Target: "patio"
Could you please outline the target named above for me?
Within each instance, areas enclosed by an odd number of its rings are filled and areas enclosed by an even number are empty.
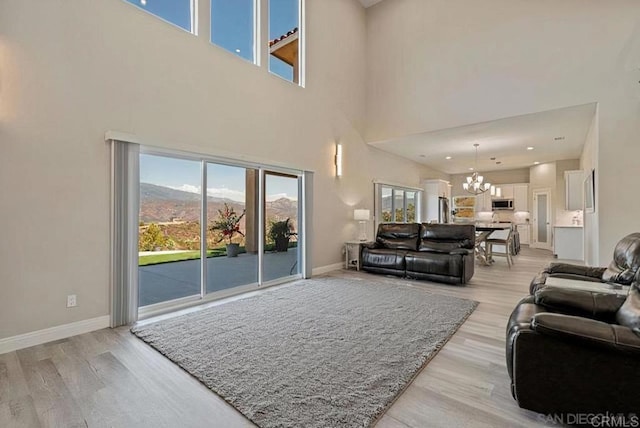
[[[165,263],[139,267],[139,306],[145,306],[184,297],[200,294],[200,259]],[[210,293],[252,283],[257,283],[258,277],[258,254],[243,253],[234,258],[222,257],[211,257],[207,259],[207,277],[206,292]],[[264,282],[298,273],[299,267],[297,263],[298,253],[297,249],[293,248],[286,252],[270,252],[264,254]]]

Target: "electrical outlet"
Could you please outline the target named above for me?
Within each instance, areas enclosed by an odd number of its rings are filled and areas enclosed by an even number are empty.
[[[68,295],[67,298],[67,308],[69,308],[77,306],[77,299],[75,294],[71,295]]]

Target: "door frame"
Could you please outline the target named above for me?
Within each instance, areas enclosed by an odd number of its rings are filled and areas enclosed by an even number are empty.
[[[531,211],[532,217],[532,229],[530,235],[530,248],[536,248],[543,249],[551,251],[553,248],[553,237],[552,230],[553,232],[552,223],[552,193],[550,188],[540,188],[532,190],[532,202],[533,206]],[[546,194],[547,198],[547,231],[548,241],[545,243],[540,243],[538,239],[538,212],[537,197],[541,194]]]

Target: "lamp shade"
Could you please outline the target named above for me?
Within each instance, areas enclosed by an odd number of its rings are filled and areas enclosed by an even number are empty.
[[[366,221],[370,220],[370,210],[366,209],[358,209],[354,210],[354,220],[361,221]]]

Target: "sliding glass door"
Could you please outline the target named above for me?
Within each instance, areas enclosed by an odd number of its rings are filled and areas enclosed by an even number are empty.
[[[139,259],[139,306],[147,306],[173,300],[201,295],[201,265],[200,242],[201,220],[201,162],[194,160],[188,160],[148,154],[140,154],[140,174],[139,235],[138,239]]]
[[[213,293],[242,285],[258,284],[258,245],[259,189],[258,184],[259,170],[216,163],[207,163],[207,197],[206,201],[207,225],[206,293]]]
[[[302,174],[276,172],[261,167],[160,153],[144,150],[140,157],[140,177],[138,293],[139,307],[151,310],[227,294],[235,289],[248,290],[284,278],[299,277],[302,270],[301,247],[303,241],[300,230],[302,191]]]
[[[264,176],[265,198],[265,220],[264,275],[262,280],[267,281],[298,274],[300,270],[299,253],[299,197],[301,181],[299,177],[291,175],[272,172],[265,172]]]

